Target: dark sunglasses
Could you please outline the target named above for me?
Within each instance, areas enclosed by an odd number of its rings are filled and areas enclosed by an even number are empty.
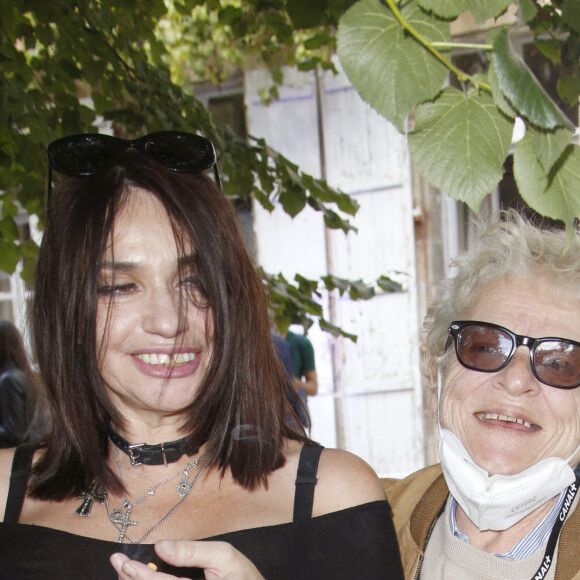
[[[78,134],[61,138],[49,144],[47,148],[48,164],[48,192],[47,199],[50,199],[52,188],[52,170],[71,176],[94,176],[106,172],[118,163],[127,149],[133,147],[173,171],[197,174],[213,167],[216,183],[221,187],[214,146],[210,140],[197,134],[175,131],[162,131],[149,134],[136,139],[127,140],[103,134]]]
[[[574,388],[580,385],[580,343],[567,339],[551,337],[535,338],[516,334],[508,329],[492,323],[476,321],[454,321],[449,328],[450,337],[445,348],[447,350],[452,336],[455,343],[455,349],[458,360],[463,366],[469,369],[484,372],[495,372],[501,370],[509,363],[519,346],[529,347],[531,368],[534,375],[539,381],[550,386],[560,388]]]

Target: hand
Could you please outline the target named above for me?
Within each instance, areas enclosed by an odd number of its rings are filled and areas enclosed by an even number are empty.
[[[253,563],[227,542],[211,541],[179,541],[163,540],[156,543],[155,550],[161,559],[174,566],[183,567],[196,567],[204,569],[206,580],[265,580]],[[177,579],[174,576],[155,571],[145,564],[137,561],[131,560],[124,554],[116,553],[111,556],[111,563],[119,576],[119,580],[162,580]]]

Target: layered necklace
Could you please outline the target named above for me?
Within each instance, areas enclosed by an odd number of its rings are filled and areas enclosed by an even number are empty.
[[[108,518],[111,523],[119,532],[118,543],[123,543],[125,540],[133,544],[140,544],[156,529],[169,519],[183,504],[191,492],[200,476],[209,463],[209,460],[205,461],[194,476],[190,479],[190,471],[196,469],[203,457],[203,455],[186,464],[184,468],[157,482],[143,475],[138,475],[153,484],[144,494],[130,502],[125,491],[123,495],[123,503],[118,507],[111,506],[107,491],[101,488],[98,484],[94,483],[90,486],[89,490],[77,498],[84,500],[74,512],[78,516],[86,517],[90,516],[92,506],[95,501],[105,505]],[[139,526],[139,522],[134,518],[133,513],[134,508],[150,497],[155,495],[158,488],[165,484],[177,479],[180,475],[182,476],[175,487],[179,499],[171,509],[142,535],[137,540],[127,533],[127,528]],[[123,468],[117,450],[115,441],[112,448],[117,465],[120,479],[123,484],[122,472]]]

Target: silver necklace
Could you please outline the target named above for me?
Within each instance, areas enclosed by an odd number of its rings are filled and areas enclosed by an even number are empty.
[[[197,458],[189,463],[180,471],[160,481],[148,489],[146,493],[130,503],[126,493],[124,493],[123,504],[118,508],[111,508],[106,490],[104,493],[104,502],[109,520],[119,532],[118,543],[123,543],[125,539],[134,544],[140,544],[158,527],[162,524],[181,507],[191,492],[195,484],[209,462],[209,460],[204,463],[191,481],[189,477],[189,471],[196,468],[199,463],[201,458]],[[162,485],[176,478],[182,474],[183,476],[176,486],[177,492],[181,499],[156,523],[151,527],[138,539],[133,539],[127,532],[128,526],[139,526],[138,522],[132,519],[132,512],[135,507],[149,497],[154,495],[156,490]],[[122,481],[121,467],[121,463],[116,450],[113,445],[113,451],[118,467],[120,476]]]

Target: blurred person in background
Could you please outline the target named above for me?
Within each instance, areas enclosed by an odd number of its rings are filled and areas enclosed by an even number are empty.
[[[37,377],[31,366],[21,334],[14,324],[3,319],[0,323],[0,447],[5,448],[13,447],[39,437],[38,427],[36,419],[40,396]]]

